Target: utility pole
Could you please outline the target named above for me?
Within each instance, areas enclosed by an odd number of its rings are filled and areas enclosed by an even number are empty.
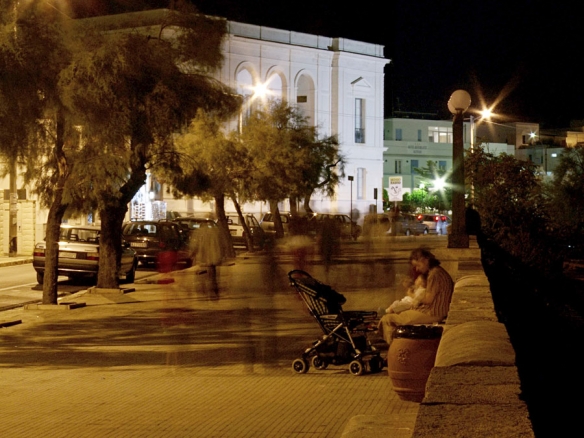
[[[9,257],[16,257],[18,252],[17,241],[17,224],[18,202],[16,166],[16,159],[11,156],[9,166],[10,164],[9,183],[10,187],[9,202]]]

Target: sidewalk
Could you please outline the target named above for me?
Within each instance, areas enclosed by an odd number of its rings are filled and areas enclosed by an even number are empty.
[[[345,367],[331,367],[324,371],[311,370],[305,375],[293,374],[290,363],[321,333],[286,281],[287,266],[271,267],[255,260],[238,260],[234,265],[220,267],[221,293],[218,299],[205,293],[204,275],[195,275],[197,267],[173,273],[174,283],[163,285],[148,283],[136,284],[134,291],[117,295],[98,295],[86,291],[67,298],[68,302],[82,303],[86,306],[72,310],[15,309],[0,313],[0,322],[22,322],[0,330],[0,364],[2,368],[0,429],[2,437],[109,437],[153,436],[182,437],[339,437],[351,418],[360,415],[384,415],[413,420],[419,406],[398,400],[385,373],[357,377],[350,375]],[[359,302],[367,296],[374,302],[376,291],[359,292]]]
[[[10,266],[29,263],[32,263],[32,256],[24,256],[20,255],[15,257],[4,256],[0,256],[0,267],[6,266]]]
[[[96,294],[86,290],[66,298],[67,305],[21,308],[0,312],[0,323],[15,323],[0,330],[0,366],[4,375],[0,385],[0,434],[4,437],[144,437],[346,437],[390,436],[396,438],[411,437],[419,404],[401,401],[393,391],[386,372],[355,377],[349,374],[346,365],[319,371],[311,368],[306,375],[292,373],[290,362],[322,334],[287,282],[288,264],[274,264],[268,260],[240,257],[233,264],[219,267],[220,297],[212,295],[198,267],[156,276],[156,280],[175,280],[168,284],[160,284],[151,277],[123,294]],[[350,262],[331,266],[329,281],[347,297],[346,309],[377,309],[391,300],[383,281],[396,276],[406,260],[362,264]],[[358,280],[365,275],[378,280],[374,288],[362,289]],[[315,277],[324,280],[324,266],[308,266]],[[458,262],[447,260],[444,264],[458,269]]]

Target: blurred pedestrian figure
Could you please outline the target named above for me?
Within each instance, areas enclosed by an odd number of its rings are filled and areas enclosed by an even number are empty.
[[[329,268],[334,258],[340,251],[340,247],[341,229],[338,222],[334,218],[325,217],[321,222],[319,231],[319,247],[322,260],[325,266],[325,270],[328,276]]]
[[[213,292],[217,297],[219,292],[216,267],[221,264],[224,256],[219,229],[216,227],[201,227],[194,232],[191,238],[191,249],[196,263],[201,267],[206,267],[208,278]]]

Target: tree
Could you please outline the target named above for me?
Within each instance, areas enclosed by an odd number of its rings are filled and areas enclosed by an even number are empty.
[[[105,288],[117,287],[117,275],[121,254],[121,229],[128,204],[141,186],[145,183],[147,171],[177,158],[173,136],[192,119],[199,108],[220,113],[230,113],[237,108],[238,101],[225,86],[210,76],[222,63],[220,47],[225,30],[225,22],[197,14],[194,9],[179,11],[160,11],[128,16],[112,16],[81,20],[77,24],[91,32],[91,36],[84,39],[85,50],[75,52],[73,61],[61,79],[67,104],[81,115],[85,138],[84,153],[105,159],[108,165],[102,168],[90,167],[79,186],[78,194],[88,202],[96,205],[102,222],[98,286]]]
[[[212,198],[215,202],[215,213],[222,236],[222,241],[231,243],[226,246],[227,256],[235,256],[228,227],[224,204],[226,196],[230,196],[236,207],[248,241],[248,248],[253,249],[250,231],[243,217],[236,194],[241,189],[242,179],[249,171],[249,158],[246,151],[233,136],[225,133],[223,127],[224,120],[200,110],[186,130],[176,139],[177,151],[179,159],[172,163],[165,163],[166,167],[161,169],[171,184],[176,195],[198,196],[202,198]]]
[[[448,185],[449,181],[449,175],[445,169],[438,168],[435,162],[431,160],[427,162],[427,167],[413,169],[421,176],[423,185],[422,191],[425,192],[425,196],[421,193],[417,194],[422,209],[430,208],[440,211],[450,210],[452,202],[452,190]]]
[[[558,236],[581,248],[584,243],[584,206],[582,202],[584,198],[584,146],[578,145],[563,151],[558,164],[554,171],[553,180],[545,185],[545,192],[549,200],[554,220],[563,233]]]
[[[506,154],[495,156],[486,152],[481,146],[466,156],[465,167],[468,179],[474,182],[474,206],[480,215],[482,232],[490,241],[495,243],[508,254],[520,261],[523,265],[535,268],[542,272],[552,272],[560,268],[563,256],[557,237],[558,232],[550,216],[550,209],[535,165]]]
[[[244,126],[240,137],[242,143],[248,151],[252,164],[252,172],[246,180],[250,195],[255,200],[268,201],[274,217],[274,223],[277,238],[284,236],[277,203],[287,198],[295,199],[304,198],[305,209],[310,212],[309,201],[315,191],[320,190],[329,195],[333,194],[339,180],[343,175],[344,159],[340,153],[338,142],[335,136],[319,137],[317,128],[309,125],[299,109],[279,100],[272,100],[264,107],[253,112]]]
[[[57,304],[57,268],[60,225],[67,206],[65,193],[68,180],[72,170],[72,156],[76,154],[75,147],[68,151],[68,139],[76,137],[68,112],[61,101],[58,80],[60,73],[71,60],[71,42],[76,40],[67,36],[70,30],[61,24],[61,16],[48,8],[45,3],[34,1],[21,5],[17,2],[6,1],[0,10],[3,25],[0,40],[0,62],[2,66],[0,99],[6,106],[1,110],[2,126],[9,127],[12,133],[2,139],[2,144],[10,150],[10,158],[25,166],[25,183],[31,183],[42,204],[49,208],[47,227],[45,257],[45,272],[43,286],[43,304]],[[6,130],[0,129],[6,135]]]

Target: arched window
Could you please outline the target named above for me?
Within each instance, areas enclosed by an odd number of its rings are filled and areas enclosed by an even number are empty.
[[[297,106],[307,118],[308,124],[316,125],[317,122],[315,116],[315,87],[313,79],[306,74],[301,74],[297,80],[296,91],[297,89],[296,98],[296,102]]]
[[[253,77],[251,73],[248,69],[241,69],[236,75],[236,85],[237,93],[243,97],[243,101],[242,108],[240,114],[238,123],[240,129],[249,117],[251,113],[251,98],[254,92],[254,82]]]
[[[268,98],[271,99],[284,100],[284,86],[282,78],[279,74],[275,73],[270,75],[265,85],[268,94]]]

